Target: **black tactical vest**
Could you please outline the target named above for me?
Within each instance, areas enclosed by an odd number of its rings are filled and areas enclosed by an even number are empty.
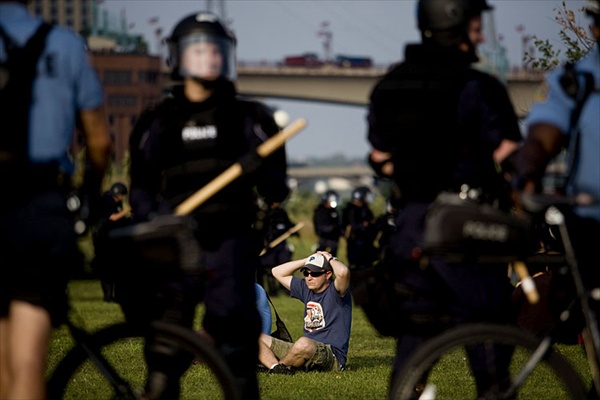
[[[468,81],[476,78],[476,72],[469,68],[469,64],[459,58],[450,63],[448,59],[433,58],[436,53],[418,52],[423,48],[416,47],[416,54],[407,53],[406,61],[395,66],[378,84],[372,93],[371,102],[377,104],[377,113],[370,118],[377,118],[378,131],[387,136],[386,142],[391,144],[395,164],[394,177],[404,201],[430,202],[443,190],[458,191],[462,183],[480,184],[467,181],[486,168],[491,175],[495,173],[490,151],[481,152],[478,126],[465,126],[465,122],[461,117],[461,97]]]
[[[239,100],[234,96],[219,96],[202,103],[191,103],[179,98],[168,98],[154,111],[148,131],[140,150],[146,160],[145,171],[137,171],[132,167],[132,181],[141,182],[155,175],[156,183],[146,182],[141,184],[151,193],[156,191],[173,208],[216,177],[242,157],[258,146],[265,138],[258,137],[253,127],[257,122],[257,102]],[[243,218],[249,221],[255,216],[255,206],[252,174],[246,174],[228,185],[195,210],[192,214],[218,220]]]
[[[380,116],[380,123],[386,126],[395,126],[392,140],[394,148],[395,180],[398,184],[404,199],[415,201],[431,201],[439,191],[449,186],[452,174],[457,164],[456,156],[461,134],[458,124],[458,99],[461,87],[453,72],[435,68],[427,69],[408,64],[402,64],[391,71],[387,79],[380,84],[376,101],[386,104],[387,111]]]

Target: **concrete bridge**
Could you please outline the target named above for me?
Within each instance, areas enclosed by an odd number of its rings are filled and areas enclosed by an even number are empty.
[[[349,194],[352,189],[357,186],[374,186],[374,174],[369,165],[358,165],[338,166],[292,166],[288,167],[288,173],[290,186],[296,190],[303,189],[311,191],[320,191],[319,187],[336,190],[341,193]]]
[[[240,65],[238,69],[237,87],[241,93],[258,97],[279,98],[338,104],[359,105],[367,105],[370,92],[380,76],[385,73],[386,68],[342,68],[331,66],[316,68],[286,67],[266,65],[250,66]],[[506,82],[508,91],[518,116],[526,115],[533,101],[535,93],[541,82],[541,75],[514,74],[508,76]]]
[[[278,98],[360,106],[367,106],[370,92],[380,76],[385,73],[386,68],[355,68],[349,69],[327,66],[316,68],[286,67],[270,65],[246,66],[238,66],[237,87],[241,93],[255,97]],[[366,165],[341,167],[292,167],[287,170],[292,181],[291,184],[297,188],[318,186],[320,182],[326,182],[327,187],[333,187],[337,190],[344,191],[358,185],[373,185],[373,173],[370,167]],[[506,82],[507,88],[517,114],[521,117],[526,115],[533,101],[535,93],[541,82],[541,77],[523,74],[508,76]]]

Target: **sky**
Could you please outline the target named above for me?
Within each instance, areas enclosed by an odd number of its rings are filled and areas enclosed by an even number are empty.
[[[126,18],[130,33],[144,35],[153,54],[164,54],[164,47],[159,45],[161,39],[168,35],[179,20],[197,11],[210,10],[223,17],[237,37],[237,59],[248,63],[265,61],[270,62],[281,61],[285,56],[313,52],[325,57],[325,36],[331,34],[329,55],[346,54],[372,57],[375,64],[386,65],[401,60],[405,43],[419,41],[419,33],[416,27],[416,0],[159,0],[105,0],[100,2],[100,10],[105,10],[117,20],[121,15]],[[307,118],[308,124],[306,128],[286,144],[288,158],[299,161],[311,157],[321,158],[340,154],[349,158],[366,157],[369,147],[366,137],[366,107],[337,105],[276,99],[262,99],[267,105],[287,111],[292,121],[298,118]],[[488,22],[488,35],[497,38],[506,49],[510,65],[521,65],[523,47],[521,38],[525,35],[535,35],[539,38],[549,40],[556,48],[562,48],[559,36],[560,25],[553,20],[562,1],[556,0],[487,0],[495,8],[492,15],[493,25]],[[567,8],[577,10],[585,5],[585,1],[566,0]],[[588,26],[588,19],[582,14],[577,16],[579,25]]]

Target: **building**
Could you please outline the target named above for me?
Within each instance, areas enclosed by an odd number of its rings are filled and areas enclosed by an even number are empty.
[[[126,158],[128,154],[128,146],[130,134],[141,112],[161,99],[164,93],[164,74],[162,70],[163,61],[160,57],[137,53],[124,53],[112,51],[92,51],[90,56],[92,64],[98,73],[105,93],[105,108],[110,135],[113,146],[112,161],[120,165]],[[73,152],[77,154],[83,146],[83,139],[80,135],[76,135]]]
[[[127,153],[130,133],[138,117],[143,110],[160,99],[163,93],[163,75],[161,71],[162,61],[159,56],[151,56],[146,54],[107,52],[92,52],[91,60],[99,75],[105,92],[105,105],[109,129],[114,148],[114,162],[121,163]]]
[[[30,11],[35,15],[41,17],[48,22],[68,27],[79,33],[87,32],[91,32],[94,25],[94,11],[95,9],[94,0],[31,0],[28,6]]]

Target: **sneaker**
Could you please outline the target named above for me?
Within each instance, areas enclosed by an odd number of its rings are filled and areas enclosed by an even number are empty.
[[[294,374],[294,370],[290,367],[283,364],[277,364],[269,370],[269,374],[275,374],[292,375]]]
[[[268,372],[270,370],[267,367],[259,363],[257,363],[256,371],[260,373],[264,372]]]

